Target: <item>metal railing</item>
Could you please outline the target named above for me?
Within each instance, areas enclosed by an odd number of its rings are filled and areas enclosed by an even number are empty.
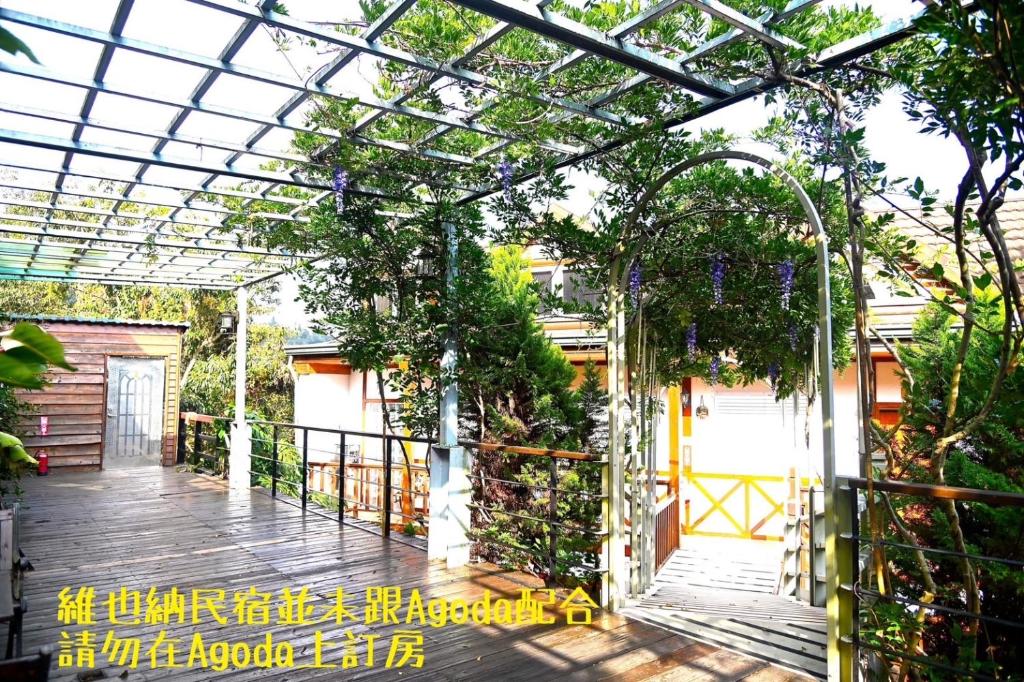
[[[921,544],[919,537],[910,536],[889,524],[880,539],[861,532],[859,523],[865,507],[868,481],[861,478],[840,478],[837,490],[837,516],[839,520],[839,559],[840,599],[851,607],[842,610],[840,636],[851,657],[849,664],[891,674],[896,667],[903,678],[910,668],[926,671],[925,678],[1006,679],[1008,660],[1014,676],[1019,674],[1024,663],[1024,627],[1019,610],[1015,618],[991,613],[1007,606],[996,602],[995,581],[1009,577],[1024,586],[1024,557],[995,556]],[[928,503],[951,500],[963,519],[968,514],[1008,508],[1024,509],[1024,494],[1010,493],[886,480],[872,482],[879,509],[888,506],[882,495],[894,498],[918,518],[932,510]],[[986,659],[973,670],[958,665],[958,635],[966,638],[964,624],[976,623],[985,638]],[[959,582],[964,561],[968,561],[982,596],[978,612],[969,611],[964,604],[950,604],[950,598],[964,599],[968,592]],[[880,589],[872,573],[870,558],[863,553],[884,550],[887,563],[897,569],[890,589]],[[928,594],[922,588],[914,557],[922,553],[931,571],[939,575],[938,594]],[[888,623],[903,621],[906,627],[894,632],[868,620],[877,618]],[[943,567],[942,562],[953,562],[958,565]],[[1024,526],[1014,532],[1024,534]]]
[[[348,519],[378,523],[383,534],[388,537],[396,527],[409,536],[426,535],[428,515],[428,479],[427,456],[432,443],[428,439],[398,435],[326,428],[289,423],[251,420],[251,467],[249,472],[255,485],[268,489],[272,497],[285,496],[296,499],[304,510],[313,502],[320,513],[332,512],[340,523]]]
[[[228,433],[230,418],[182,411],[179,416],[177,455],[176,462],[180,465],[188,465],[203,472],[222,477],[226,477],[228,469]]]
[[[601,478],[606,459],[590,453],[474,442],[460,442],[462,446],[473,452],[472,535],[477,555],[498,564],[515,564],[545,578],[548,584],[570,582],[596,588],[607,568],[606,543],[607,531],[600,514],[602,501]]]
[[[464,441],[459,444],[472,453],[472,520],[470,532],[476,556],[544,576],[550,583],[567,582],[597,587],[607,569],[607,529],[600,508],[606,496],[600,491],[607,461],[598,456],[582,452]],[[386,537],[397,529],[408,535],[427,535],[429,512],[429,457],[436,446],[430,439],[250,419],[250,485],[268,490],[271,497],[292,500],[304,509],[342,521],[364,521],[378,525]],[[179,430],[178,462],[226,478],[228,470],[229,418],[182,412]]]

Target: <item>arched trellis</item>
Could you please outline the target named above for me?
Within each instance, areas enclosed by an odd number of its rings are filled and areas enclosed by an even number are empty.
[[[828,659],[830,674],[839,667],[839,621],[840,601],[837,557],[836,516],[834,507],[836,474],[835,467],[831,308],[829,261],[827,237],[819,214],[807,193],[794,177],[768,158],[752,153],[735,150],[723,150],[699,154],[676,165],[664,173],[645,191],[627,218],[611,259],[608,275],[607,345],[609,408],[609,465],[605,470],[603,489],[608,530],[606,556],[608,571],[606,602],[613,609],[620,605],[624,597],[625,561],[625,479],[627,412],[625,408],[627,371],[625,306],[624,298],[632,265],[649,236],[636,230],[638,222],[653,198],[674,178],[700,165],[716,161],[738,161],[757,165],[774,174],[796,195],[809,221],[815,241],[818,289],[818,312],[817,357],[823,453],[823,476],[826,546],[826,604],[828,628]]]

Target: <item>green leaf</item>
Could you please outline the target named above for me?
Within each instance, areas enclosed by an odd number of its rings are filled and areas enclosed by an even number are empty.
[[[14,469],[23,466],[33,466],[38,464],[37,460],[30,456],[25,449],[21,440],[14,436],[9,434],[0,432],[0,453],[5,457]]]
[[[10,331],[5,334],[6,338],[18,342],[20,346],[34,352],[42,363],[59,367],[72,371],[77,370],[65,360],[63,348],[58,340],[41,329],[37,325],[25,322],[20,322]]]
[[[15,56],[20,53],[24,54],[34,63],[39,64],[39,61],[31,50],[27,45],[8,30],[0,26],[0,50],[7,52]]]
[[[974,282],[976,287],[983,290],[990,286],[992,282],[992,278],[991,274],[986,272],[983,275],[974,277]]]
[[[0,354],[0,383],[19,388],[38,389],[43,387],[41,376],[46,370],[46,365],[38,360],[38,356],[33,352],[22,347],[17,347]]]

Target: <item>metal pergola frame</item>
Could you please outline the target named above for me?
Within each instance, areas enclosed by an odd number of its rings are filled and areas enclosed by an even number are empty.
[[[522,136],[477,121],[503,97],[521,97],[549,108],[545,118],[554,122],[582,116],[615,130],[636,121],[628,114],[609,109],[622,95],[653,82],[673,86],[694,95],[695,107],[665,125],[677,126],[763,92],[772,85],[755,79],[736,83],[691,69],[693,62],[742,39],[776,47],[802,47],[776,29],[777,24],[819,5],[823,0],[791,0],[781,11],[748,17],[719,0],[652,0],[651,4],[605,33],[550,11],[552,0],[449,0],[452,4],[496,20],[457,58],[442,62],[393,47],[383,39],[391,28],[416,7],[416,0],[395,0],[356,36],[275,12],[276,0],[259,0],[254,6],[229,0],[186,0],[210,12],[238,19],[238,27],[214,57],[124,36],[135,6],[134,0],[119,0],[108,30],[99,30],[0,7],[0,21],[97,45],[100,49],[91,78],[65,73],[21,59],[0,59],[0,73],[85,91],[77,114],[0,100],[0,113],[73,127],[70,135],[58,136],[0,126],[0,143],[59,152],[64,158],[58,164],[0,158],[0,278],[168,284],[231,289],[263,280],[314,256],[251,247],[246,232],[228,223],[240,217],[299,223],[332,189],[299,153],[259,145],[271,132],[315,132],[327,139],[461,167],[488,163]],[[496,79],[467,66],[513,30],[525,30],[565,48],[565,55],[532,77],[538,84],[590,58],[610,60],[636,74],[602,93],[579,102],[537,91],[524,94],[508,92]],[[388,100],[366,95],[355,98],[366,113],[348,130],[316,130],[299,117],[311,100],[353,99],[330,83],[364,55],[424,71],[423,84]],[[236,60],[260,28],[317,41],[339,51],[305,79],[250,67]],[[685,8],[696,8],[728,29],[680,57],[670,58],[634,45],[629,36],[658,19]],[[201,69],[203,74],[186,97],[173,97],[106,80],[119,50]],[[281,88],[291,93],[270,114],[206,101],[212,88],[223,75]],[[822,51],[805,71],[835,66],[900,39],[912,30],[912,17]],[[115,123],[92,115],[98,98],[111,95],[176,109],[167,126]],[[480,106],[466,113],[435,112],[409,103],[444,79],[486,93]],[[622,144],[615,136],[592,149],[558,140],[530,140],[559,168],[571,167]],[[247,132],[242,143],[180,132],[196,114],[215,116]],[[395,140],[372,135],[373,126],[387,117],[405,117],[433,124],[428,133],[415,140]],[[476,133],[486,142],[471,155],[444,150],[444,137],[454,129]],[[84,141],[88,131],[122,133],[152,141],[149,150]],[[77,162],[85,157],[134,164],[133,172],[83,170]],[[154,168],[202,173],[199,183],[152,180]],[[461,189],[464,204],[494,193],[497,182]],[[176,143],[201,149],[200,159],[176,155],[166,149]],[[388,198],[387,193],[357,182],[347,192]],[[517,169],[515,182],[526,182],[539,174],[538,167]],[[42,173],[53,178],[52,186],[23,180],[23,174]],[[106,182],[106,189],[81,188],[81,181]],[[125,203],[142,209],[124,211]]]
[[[618,25],[602,32],[551,10],[556,0],[445,0],[451,5],[491,20],[459,56],[442,61],[396,48],[388,34],[421,0],[394,0],[357,34],[331,30],[275,11],[277,0],[245,4],[230,0],[181,0],[214,18],[235,21],[233,33],[213,56],[125,36],[136,0],[119,0],[106,31],[0,7],[0,21],[99,47],[91,76],[63,72],[22,59],[0,58],[0,75],[84,92],[78,112],[56,111],[0,98],[0,115],[47,125],[71,126],[70,135],[44,135],[37,126],[0,128],[0,279],[166,285],[236,290],[239,318],[236,346],[236,415],[230,470],[232,486],[249,486],[245,411],[247,288],[318,256],[294,254],[253,243],[244,226],[249,219],[301,226],[333,190],[324,152],[341,143],[459,169],[484,170],[511,146],[526,142],[543,161],[515,169],[514,183],[529,182],[546,167],[569,168],[622,146],[639,120],[618,101],[639,88],[657,86],[687,93],[691,106],[658,125],[674,128],[776,87],[757,78],[737,82],[695,69],[707,56],[743,40],[773,48],[803,48],[783,31],[785,20],[817,7],[823,0],[791,0],[780,10],[749,17],[720,0],[652,0]],[[441,443],[431,464],[431,524],[434,528],[435,500],[443,510],[441,532],[430,534],[430,556],[457,565],[469,560],[468,464],[457,439],[457,385],[445,388],[441,409]],[[557,49],[558,58],[529,76],[536,88],[511,89],[499,79],[472,68],[473,62],[514,31],[525,31]],[[259,30],[313,40],[337,52],[305,78],[256,68],[239,58]],[[544,122],[554,124],[578,117],[603,127],[607,135],[587,148],[563,139],[530,139],[529,130],[505,130],[482,121],[493,108],[511,99],[542,106]],[[186,96],[175,96],[110,81],[111,64],[122,51],[200,70],[200,76]],[[662,55],[638,45],[631,36],[660,19],[679,11],[698,12],[715,34],[684,54]],[[825,49],[795,68],[803,76],[841,65],[908,36],[920,13]],[[415,86],[389,98],[345,92],[338,81],[364,56],[423,73]],[[579,102],[543,89],[544,84],[591,58],[610,62],[629,73],[622,81]],[[285,92],[271,113],[258,111],[251,101],[229,106],[211,100],[211,91],[227,76]],[[117,97],[174,111],[166,125],[110,122],[93,113],[98,100]],[[303,119],[304,109],[320,102],[354,102],[360,115],[343,130],[322,129]],[[438,111],[418,103],[426,91],[452,82],[477,94],[469,110]],[[836,575],[829,582],[829,677],[848,678],[839,668],[839,599]],[[264,141],[281,132],[319,134],[324,146],[309,159],[292,149],[268,147]],[[621,380],[610,382],[610,416],[620,437],[609,458],[618,477],[624,459]],[[236,141],[185,131],[196,117],[215,117],[241,133]],[[427,124],[426,132],[413,139],[393,139],[377,131],[394,117]],[[621,560],[606,549],[606,600],[614,605],[622,595]],[[392,203],[399,213],[406,198],[359,180],[344,191]],[[621,329],[621,299],[609,328],[609,369],[621,373],[624,354],[615,329]],[[460,192],[460,203],[476,202],[502,188],[492,177],[476,186],[448,185]],[[381,168],[363,176],[396,178],[399,195],[411,195],[426,181]],[[457,227],[448,223],[448,284],[457,278]],[[622,509],[605,511],[612,547],[621,549]],[[456,375],[457,343],[451,331],[441,363],[443,375]],[[136,146],[89,141],[92,131],[130,135]],[[451,148],[454,130],[470,134],[481,144],[469,151]],[[829,330],[827,275],[822,279],[822,330]],[[203,179],[167,180],[157,170],[198,173]],[[40,151],[29,159],[4,156],[11,147]],[[822,338],[822,372],[829,377],[828,336]],[[176,153],[175,144],[198,148],[198,157]],[[94,160],[133,167],[96,170]],[[827,266],[819,220],[818,257]],[[623,295],[613,276],[609,300]],[[827,462],[829,492],[834,482],[833,462]],[[736,152],[723,152],[714,159],[738,159]],[[609,493],[609,504],[621,504],[620,495]],[[823,412],[826,437],[831,419]],[[58,163],[41,157],[62,155]]]

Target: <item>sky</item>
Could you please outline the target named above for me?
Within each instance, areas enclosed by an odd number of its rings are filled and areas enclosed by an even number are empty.
[[[938,137],[921,135],[902,113],[899,94],[887,95],[868,116],[866,144],[875,158],[887,164],[889,176],[920,177],[947,196],[958,181],[962,166],[955,145]],[[240,25],[240,19],[181,0],[137,0],[123,35],[214,58]],[[64,116],[79,115],[85,91],[73,85],[42,81],[0,71],[0,128],[67,138],[74,126],[68,121],[40,121],[17,112],[42,109]],[[179,110],[166,104],[141,102],[105,93],[98,96],[88,116],[115,128],[126,126],[143,134],[133,135],[97,128],[86,128],[81,140],[149,152],[155,140],[145,132],[161,130]],[[118,48],[103,80],[139,92],[169,102],[186,99],[204,70]],[[68,80],[92,80],[102,45],[13,23],[2,22],[32,47],[44,66]],[[268,30],[256,30],[232,62],[299,80],[333,55],[302,47],[278,51]],[[224,73],[218,77],[203,102],[227,108],[243,108],[256,114],[269,115],[294,91]],[[3,0],[4,9],[39,15],[105,32],[109,30],[117,0]],[[746,101],[687,125],[694,132],[718,126],[742,139],[767,121],[770,112],[760,98]],[[251,130],[220,116],[193,111],[179,131],[182,135],[242,143]],[[347,20],[359,14],[357,1],[288,0],[286,4],[292,17],[326,22]],[[334,91],[369,96],[378,60],[362,54],[348,70],[328,84]],[[25,164],[59,168],[64,153],[0,142],[0,173],[10,173],[1,164]],[[281,303],[272,317],[285,326],[308,326],[294,281],[281,277]],[[76,153],[71,167],[84,173],[129,177],[137,170],[135,163],[97,159]],[[572,173],[569,180],[576,185],[565,207],[581,215],[589,212],[594,202],[595,182],[582,174]],[[168,184],[200,184],[205,174],[152,166],[145,178]],[[911,13],[921,6],[913,0],[879,0],[859,3],[870,6],[886,21]],[[167,155],[199,160],[208,152],[193,143],[171,142],[162,151]],[[279,128],[260,141],[260,147],[275,151],[288,149],[291,133]],[[54,173],[21,170],[18,179],[34,186],[53,186]],[[266,157],[246,156],[240,165],[265,163]],[[23,57],[11,60],[5,55],[0,60],[31,69]],[[302,121],[308,105],[303,105],[287,120]],[[210,220],[215,216],[197,210],[189,219]],[[826,5],[852,5],[854,0],[827,0]],[[161,190],[147,187],[147,197],[158,200]],[[181,200],[176,191],[166,190],[168,198]]]

